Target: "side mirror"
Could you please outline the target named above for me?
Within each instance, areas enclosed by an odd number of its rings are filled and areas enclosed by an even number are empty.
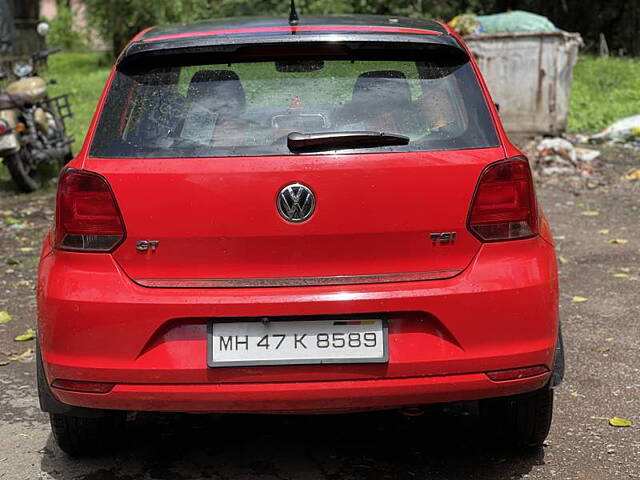
[[[39,35],[44,38],[45,37],[49,34],[51,28],[48,22],[41,22],[37,24],[36,30],[38,34]]]
[[[500,104],[496,102],[495,104],[494,102],[495,107],[498,112],[500,112]]]
[[[7,74],[3,73],[5,72],[0,72],[0,80],[5,80],[3,79],[7,78]]]

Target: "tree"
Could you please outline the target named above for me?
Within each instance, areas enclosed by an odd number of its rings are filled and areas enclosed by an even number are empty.
[[[444,20],[448,20],[459,13],[472,12],[478,14],[487,14],[505,11],[509,9],[521,9],[547,16],[562,29],[581,32],[588,44],[595,45],[600,33],[604,33],[613,51],[621,48],[640,56],[640,0],[565,0],[559,1],[529,0],[297,0],[300,14],[357,13],[421,16]],[[85,0],[89,19],[106,40],[111,40],[116,55],[136,33],[149,26],[205,19],[246,15],[286,15],[289,8],[289,0]]]
[[[102,34],[104,39],[112,42],[114,53],[118,54],[131,38],[140,31],[147,27],[162,24],[186,21],[202,18],[209,6],[211,0],[156,0],[152,1],[144,0],[86,0],[87,13],[90,23]]]

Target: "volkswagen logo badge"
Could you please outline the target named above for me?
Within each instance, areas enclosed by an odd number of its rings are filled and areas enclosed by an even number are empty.
[[[280,214],[285,220],[294,223],[298,223],[303,222],[309,218],[313,213],[315,209],[316,203],[315,195],[309,187],[299,183],[295,183],[285,186],[279,193],[277,199],[277,207]]]

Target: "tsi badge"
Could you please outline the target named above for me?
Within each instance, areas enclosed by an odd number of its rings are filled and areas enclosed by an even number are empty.
[[[442,245],[451,244],[455,243],[456,236],[456,232],[436,232],[430,234],[432,245]]]
[[[159,241],[155,240],[140,240],[136,242],[136,247],[137,251],[141,252],[145,252],[150,251],[154,252],[158,249]]]

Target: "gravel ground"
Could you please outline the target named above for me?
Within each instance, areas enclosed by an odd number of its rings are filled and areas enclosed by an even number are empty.
[[[0,479],[119,480],[150,479],[336,479],[624,479],[640,477],[640,182],[620,181],[620,176],[632,166],[640,167],[640,155],[627,150],[610,149],[597,167],[606,178],[605,186],[575,191],[572,182],[541,182],[538,194],[554,229],[560,261],[561,309],[567,356],[567,376],[557,391],[554,423],[546,447],[530,452],[518,452],[491,444],[474,417],[443,411],[416,418],[406,418],[395,412],[362,415],[309,417],[251,416],[141,416],[128,424],[128,435],[120,450],[89,461],[69,459],[54,445],[45,416],[38,409],[34,381],[33,341],[15,342],[13,337],[35,327],[34,282],[39,246],[53,214],[53,192],[17,196],[6,184],[0,185],[0,311],[8,311],[13,320],[0,325]],[[613,428],[607,421],[614,415],[633,421],[632,428]],[[573,297],[584,297],[587,301],[575,302]]]

